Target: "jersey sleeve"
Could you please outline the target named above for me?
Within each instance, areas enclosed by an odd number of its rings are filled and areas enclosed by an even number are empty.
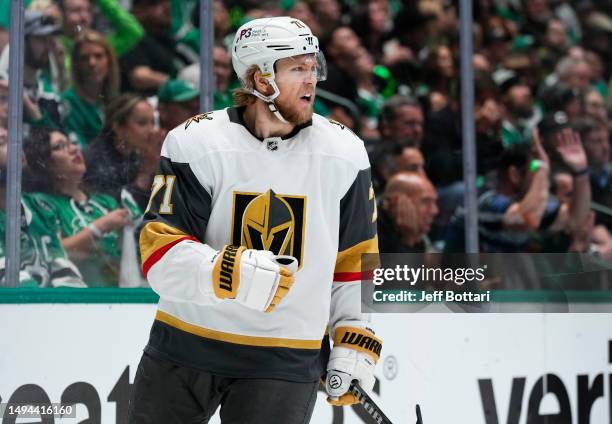
[[[371,181],[371,173],[369,167],[358,171],[350,187],[340,202],[339,244],[332,289],[330,327],[333,332],[338,325],[347,326],[364,327],[369,320],[369,315],[361,313],[361,284],[378,264],[378,242],[376,226],[377,213],[374,193]]]
[[[154,178],[150,199],[144,217],[139,239],[142,270],[152,288],[164,299],[180,302],[191,302],[199,304],[209,304],[219,302],[212,289],[211,274],[216,251],[206,244],[204,238],[212,206],[211,187],[204,187],[195,175],[192,164],[187,161],[182,161],[180,155],[173,155],[167,145],[174,143],[171,132],[165,142],[157,174]]]

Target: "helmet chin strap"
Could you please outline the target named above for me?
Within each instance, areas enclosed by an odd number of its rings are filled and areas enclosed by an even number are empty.
[[[280,94],[278,87],[273,78],[268,79],[268,81],[273,88],[274,92],[271,96],[266,96],[261,93],[255,89],[252,90],[252,94],[266,103],[269,109],[277,119],[284,123],[289,123],[282,115],[275,104],[274,101]]]

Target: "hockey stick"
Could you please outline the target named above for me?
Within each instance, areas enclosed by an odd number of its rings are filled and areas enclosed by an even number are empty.
[[[379,424],[392,424],[391,420],[386,416],[378,406],[360,385],[359,385],[357,380],[353,380],[349,389],[349,390],[357,399],[371,417]],[[417,403],[416,408],[417,421],[416,424],[423,424],[420,407]]]

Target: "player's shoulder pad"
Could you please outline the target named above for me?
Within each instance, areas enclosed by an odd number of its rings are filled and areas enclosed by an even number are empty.
[[[320,138],[329,149],[331,154],[345,158],[356,165],[361,169],[369,168],[369,161],[363,140],[357,135],[347,126],[335,120],[323,117],[315,114],[313,117],[313,124],[324,134],[320,134]]]
[[[175,162],[188,162],[201,157],[209,150],[223,137],[219,136],[227,129],[228,122],[227,113],[223,110],[217,110],[196,115],[190,118],[169,132],[167,135],[162,148],[162,155],[169,158]]]

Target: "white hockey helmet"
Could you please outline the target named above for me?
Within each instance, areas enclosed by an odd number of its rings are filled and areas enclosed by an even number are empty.
[[[274,94],[266,96],[253,89],[253,94],[265,101],[270,103],[280,94],[275,81],[274,65],[277,60],[294,56],[309,54],[314,54],[316,58],[316,81],[325,81],[327,71],[325,60],[319,48],[319,43],[317,37],[313,35],[311,30],[300,20],[286,16],[284,17],[277,17],[256,19],[243,24],[236,32],[232,48],[232,64],[235,71],[240,80],[244,81],[247,70],[253,65],[257,65],[262,72],[262,76],[269,81],[274,90]]]

